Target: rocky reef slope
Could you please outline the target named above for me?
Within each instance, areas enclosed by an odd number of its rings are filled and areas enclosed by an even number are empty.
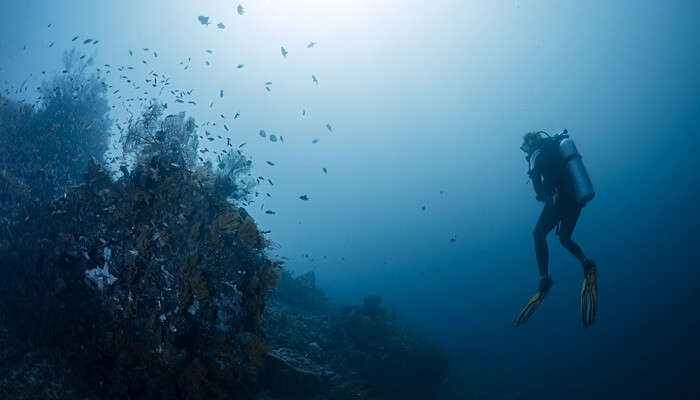
[[[312,272],[296,278],[284,271],[279,287],[269,299],[263,318],[263,329],[271,349],[266,358],[266,365],[262,379],[269,399],[429,399],[434,397],[448,373],[449,365],[447,358],[436,349],[400,325],[392,315],[382,308],[379,296],[367,296],[361,305],[339,308],[326,306],[325,296],[315,286]]]

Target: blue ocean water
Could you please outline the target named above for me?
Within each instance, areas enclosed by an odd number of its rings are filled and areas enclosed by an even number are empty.
[[[30,1],[4,0],[0,14],[0,74],[2,95],[34,102],[41,80],[60,72],[62,52],[74,47],[88,56],[108,77],[112,119],[119,124],[151,97],[168,103],[170,112],[186,111],[200,122],[217,122],[215,134],[227,133],[254,161],[254,173],[272,180],[257,187],[261,195],[249,209],[294,272],[314,271],[321,286],[336,304],[357,302],[369,293],[379,295],[404,323],[440,347],[453,361],[445,399],[469,393],[486,398],[610,399],[641,398],[700,398],[700,388],[694,373],[700,355],[698,305],[698,166],[700,99],[699,2],[597,2],[509,1],[485,2],[390,0],[377,2],[344,0],[160,2]],[[550,236],[552,291],[527,325],[514,329],[513,318],[538,285],[531,231],[541,208],[527,182],[527,163],[519,149],[523,132],[542,129],[553,132],[566,128],[576,141],[598,195],[583,211],[573,237],[598,264],[600,301],[597,324],[585,330],[580,324],[579,293],[583,274],[577,262]],[[149,89],[153,71],[168,77],[174,88],[189,91],[192,104],[176,102],[171,92]],[[224,148],[225,142],[211,142],[211,150]],[[208,26],[197,17],[209,17]]]

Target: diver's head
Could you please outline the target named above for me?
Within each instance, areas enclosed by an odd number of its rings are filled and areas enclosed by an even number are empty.
[[[540,132],[531,131],[526,133],[523,137],[523,143],[520,147],[521,150],[529,155],[536,149],[540,141],[542,140],[542,136]]]

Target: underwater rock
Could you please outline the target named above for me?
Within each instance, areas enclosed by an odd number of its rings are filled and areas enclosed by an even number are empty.
[[[265,378],[266,386],[274,395],[297,398],[306,398],[309,396],[321,394],[328,392],[330,379],[333,373],[329,370],[312,361],[300,354],[292,350],[284,348],[279,348],[273,350],[267,354],[265,362]]]
[[[324,293],[316,287],[315,274],[311,271],[296,277],[286,270],[282,270],[280,280],[276,288],[271,294],[271,296],[286,304],[313,311],[322,311],[326,306],[327,301]]]
[[[315,386],[290,387],[286,390],[296,393],[304,392],[307,399],[429,399],[435,397],[449,370],[449,360],[434,347],[399,325],[393,317],[382,308],[379,296],[367,296],[361,306],[342,309],[327,308],[323,297],[323,307],[313,306],[307,301],[299,302],[299,298],[316,299],[319,291],[315,286],[313,273],[295,278],[284,270],[279,285],[268,301],[263,318],[263,330],[271,346],[285,351],[275,360],[266,360],[264,376],[271,374],[278,377],[284,370],[289,374],[297,374],[307,370],[304,366],[311,365],[329,372],[324,385],[316,386],[316,393],[305,393]],[[266,382],[268,388],[277,386],[280,381]],[[281,382],[290,382],[284,374]],[[287,366],[279,365],[283,361],[287,361]]]

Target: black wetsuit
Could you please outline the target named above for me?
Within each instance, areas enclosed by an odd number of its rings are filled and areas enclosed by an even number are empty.
[[[548,276],[548,265],[549,257],[546,237],[550,231],[559,224],[558,234],[561,244],[579,260],[582,264],[586,259],[579,245],[574,242],[571,237],[581,211],[581,207],[577,200],[572,183],[558,149],[558,142],[550,138],[542,140],[537,148],[530,157],[531,168],[529,172],[538,200],[546,203],[536,224],[533,234],[534,238],[536,255],[539,271],[541,277]]]

